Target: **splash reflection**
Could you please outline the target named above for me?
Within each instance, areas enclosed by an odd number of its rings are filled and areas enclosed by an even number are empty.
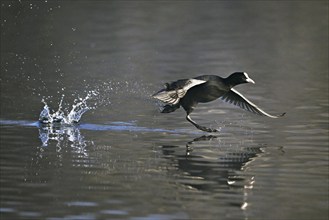
[[[79,154],[83,154],[84,156],[88,156],[87,152],[86,147],[90,145],[94,145],[93,141],[91,141],[85,140],[84,136],[81,134],[80,130],[77,126],[71,125],[72,126],[67,126],[52,124],[46,125],[40,124],[39,129],[39,138],[42,143],[42,147],[47,147],[50,141],[54,141],[58,143],[56,143],[57,151],[61,151],[62,147],[67,145],[71,147],[75,153]]]

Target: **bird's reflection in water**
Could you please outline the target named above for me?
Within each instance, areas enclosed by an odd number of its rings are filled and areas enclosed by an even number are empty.
[[[252,189],[255,182],[255,177],[245,171],[253,160],[254,159],[261,156],[264,152],[263,150],[264,146],[253,146],[252,141],[248,144],[243,144],[239,143],[232,147],[232,143],[228,144],[221,142],[220,137],[209,135],[211,136],[202,136],[194,139],[186,143],[186,150],[182,151],[183,146],[169,145],[161,146],[162,152],[164,156],[173,162],[174,166],[177,166],[178,170],[182,174],[179,181],[186,187],[192,190],[198,190],[207,192],[211,192],[212,196],[222,199],[228,194],[236,194],[239,199],[235,199],[227,201],[231,206],[237,206],[243,210],[247,208],[248,204],[247,201],[248,191]]]
[[[39,138],[42,143],[42,147],[46,147],[50,144],[49,143],[53,141],[56,142],[57,152],[61,151],[62,147],[65,146],[70,146],[73,152],[84,155],[84,156],[88,156],[86,149],[87,145],[93,145],[92,141],[85,140],[84,136],[82,135],[78,126],[73,125],[69,126],[58,125],[54,124],[46,125],[40,124],[39,129]]]

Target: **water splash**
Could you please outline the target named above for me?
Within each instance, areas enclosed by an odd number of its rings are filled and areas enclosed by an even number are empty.
[[[78,153],[87,154],[85,149],[87,145],[92,144],[92,142],[86,141],[80,132],[78,126],[74,126],[81,120],[81,118],[87,111],[95,109],[98,105],[97,98],[99,94],[99,90],[92,90],[87,92],[87,95],[83,98],[78,97],[74,100],[72,105],[68,107],[64,107],[66,103],[64,102],[65,94],[62,95],[58,105],[58,109],[56,111],[51,109],[44,98],[41,100],[44,106],[39,116],[39,137],[42,143],[42,147],[48,146],[49,140],[57,141],[58,149],[61,149],[61,144],[66,138],[71,145]]]
[[[84,98],[80,98],[75,99],[71,109],[70,111],[68,108],[64,108],[63,103],[63,102],[65,95],[62,95],[57,111],[52,111],[49,107],[47,103],[43,97],[42,101],[44,104],[43,110],[41,112],[39,116],[39,122],[43,124],[50,124],[71,125],[79,122],[83,114],[87,112],[89,110],[96,109],[97,105],[97,102],[92,105],[88,104],[87,101],[93,99],[95,99],[99,94],[100,93],[96,90],[92,90],[87,93],[87,96]]]
[[[67,119],[67,123],[75,123],[79,122],[83,114],[89,110],[94,109],[96,109],[97,105],[96,103],[93,107],[87,105],[87,101],[99,95],[99,92],[95,90],[93,90],[89,92],[86,97],[82,99],[80,97],[79,99],[76,103],[72,105],[72,109],[71,110],[67,116],[66,121]]]

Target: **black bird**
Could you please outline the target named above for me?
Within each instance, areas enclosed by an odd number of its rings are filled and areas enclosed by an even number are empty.
[[[234,86],[245,83],[256,83],[244,72],[236,72],[225,78],[214,75],[204,75],[189,79],[183,79],[165,84],[165,88],[154,94],[153,97],[167,104],[163,108],[162,113],[169,113],[174,111],[181,106],[183,107],[187,114],[185,118],[197,128],[203,131],[210,132],[217,132],[217,130],[209,128],[199,125],[191,119],[190,114],[198,103],[206,103],[215,100],[219,98],[224,101],[235,105],[246,110],[262,116],[267,116],[271,118],[277,118],[282,117],[285,113],[278,115],[272,115],[267,113],[254,104],[233,88]]]

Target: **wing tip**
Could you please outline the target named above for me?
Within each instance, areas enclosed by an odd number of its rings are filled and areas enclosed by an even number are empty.
[[[283,117],[286,113],[285,111],[284,113],[282,113],[278,115],[272,115],[268,117],[275,118],[279,118]]]
[[[276,117],[282,117],[286,115],[286,112],[280,114]]]
[[[158,98],[160,94],[161,94],[167,90],[163,89],[157,92],[152,95],[151,96],[151,97],[156,98]]]

